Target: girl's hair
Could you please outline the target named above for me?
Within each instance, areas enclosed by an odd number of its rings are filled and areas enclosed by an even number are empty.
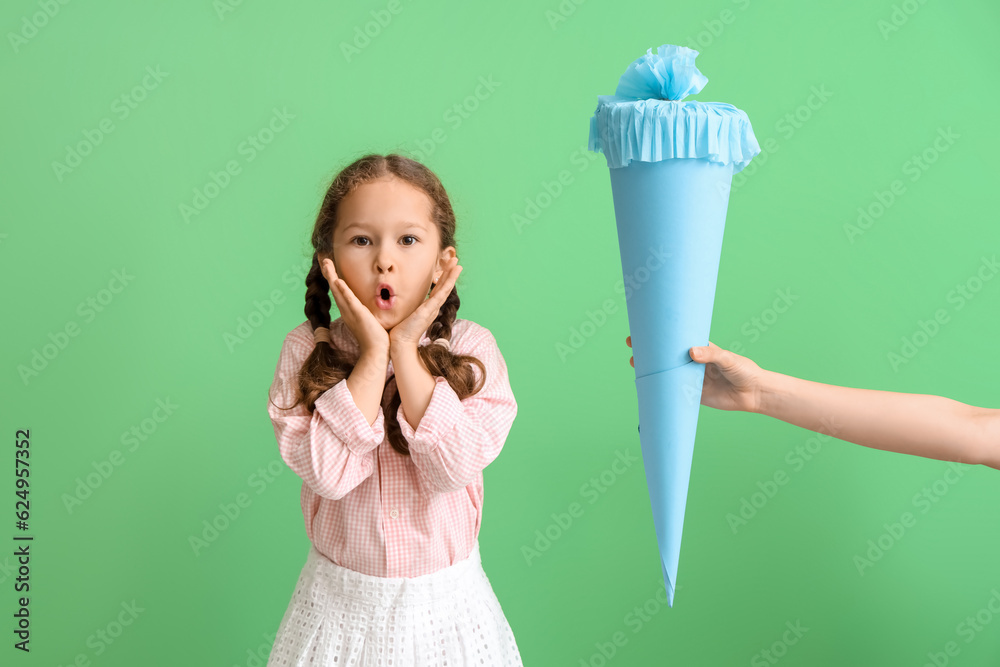
[[[355,161],[336,175],[324,196],[311,237],[314,252],[312,266],[306,277],[305,314],[313,329],[330,326],[331,318],[330,286],[320,268],[319,255],[333,257],[333,239],[337,221],[337,208],[341,201],[361,185],[380,179],[395,176],[424,191],[432,201],[432,220],[438,225],[441,250],[454,245],[455,217],[444,187],[434,173],[421,163],[397,154],[368,154]],[[316,399],[325,391],[350,375],[357,361],[333,343],[319,342],[304,362],[299,374],[295,406],[304,402],[310,413],[314,412]],[[433,376],[443,376],[461,400],[476,393],[485,385],[485,365],[474,356],[454,354],[443,346],[430,344],[418,347],[418,355]],[[432,340],[443,338],[451,340],[452,327],[461,304],[456,285],[443,303],[436,318],[426,332]],[[394,387],[388,409],[384,410],[385,429],[392,447],[402,454],[409,455],[409,449],[396,418],[401,399]],[[476,364],[482,371],[478,383],[473,368],[468,364]],[[391,376],[383,389],[383,400],[391,380]]]

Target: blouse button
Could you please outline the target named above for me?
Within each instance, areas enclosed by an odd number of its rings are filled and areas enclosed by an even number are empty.
[[[395,519],[398,515],[398,510],[396,509],[392,509],[389,513],[390,517]]]

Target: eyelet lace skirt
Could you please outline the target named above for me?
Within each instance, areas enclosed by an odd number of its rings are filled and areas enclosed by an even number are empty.
[[[404,667],[523,666],[512,632],[481,563],[478,539],[468,558],[436,572],[413,578],[384,578],[367,575],[337,565],[312,546],[278,630],[267,667],[335,666]]]

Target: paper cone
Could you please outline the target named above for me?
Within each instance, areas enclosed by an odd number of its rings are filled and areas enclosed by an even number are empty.
[[[732,174],[744,167],[760,150],[745,113],[727,104],[678,101],[691,92],[698,92],[707,80],[694,66],[695,50],[665,45],[632,63],[620,82],[617,96],[602,96],[591,123],[590,149],[605,152],[609,165],[636,378],[639,418],[639,435],[668,602],[672,608],[705,366],[690,359],[689,348],[708,344]],[[621,94],[640,95],[644,90],[654,96],[675,96],[679,99],[637,99]]]

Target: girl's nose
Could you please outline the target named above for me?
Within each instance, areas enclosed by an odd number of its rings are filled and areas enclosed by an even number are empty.
[[[380,251],[376,261],[376,267],[377,271],[382,272],[387,271],[393,267],[393,259],[387,251]]]

